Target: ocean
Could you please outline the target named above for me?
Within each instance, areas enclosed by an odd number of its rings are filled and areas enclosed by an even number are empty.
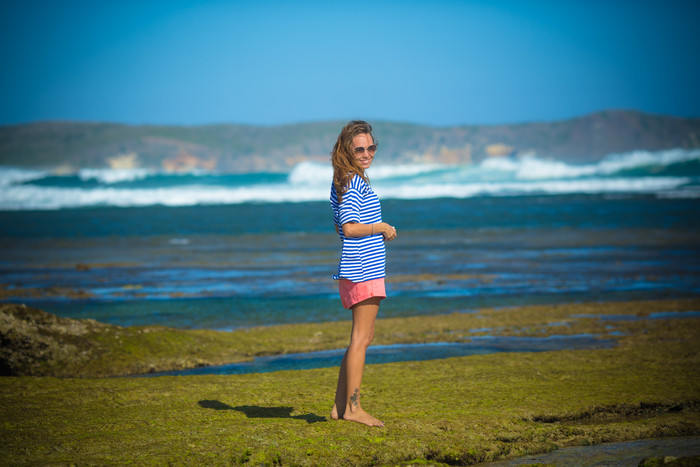
[[[334,280],[340,248],[328,202],[331,174],[330,165],[306,162],[287,173],[228,174],[204,172],[172,174],[148,170],[82,169],[70,175],[0,166],[0,297],[2,302],[25,303],[66,317],[87,318],[122,325],[158,324],[182,328],[234,329],[251,326],[350,319],[349,311],[341,309]],[[595,164],[577,165],[531,157],[489,159],[479,164],[456,166],[416,164],[382,165],[380,155],[368,173],[382,204],[384,220],[397,227],[398,238],[387,245],[387,300],[383,302],[379,317],[469,312],[486,307],[509,307],[529,304],[695,297],[700,293],[700,150],[677,150],[612,154]]]

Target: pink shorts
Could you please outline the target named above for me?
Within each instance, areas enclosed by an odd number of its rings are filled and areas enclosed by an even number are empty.
[[[344,308],[350,309],[355,305],[363,301],[373,297],[378,297],[382,299],[386,298],[385,285],[384,277],[367,281],[356,283],[346,279],[339,279],[339,291],[342,304]]]

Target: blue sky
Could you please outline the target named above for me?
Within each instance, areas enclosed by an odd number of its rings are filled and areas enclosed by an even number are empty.
[[[7,0],[0,7],[0,36],[4,68],[0,76],[0,125],[42,120],[71,120],[183,125],[219,123],[279,124],[349,118],[411,122],[434,125],[491,124],[564,119],[606,109],[630,109],[681,116],[700,116],[700,66],[697,29],[700,1],[387,1],[365,2],[301,1],[61,1]]]

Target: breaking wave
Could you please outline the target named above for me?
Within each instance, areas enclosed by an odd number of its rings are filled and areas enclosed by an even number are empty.
[[[675,149],[656,152],[639,151],[610,155],[596,163],[579,165],[533,157],[488,159],[478,164],[455,166],[436,164],[402,164],[373,166],[368,173],[374,187],[382,199],[464,198],[482,196],[508,196],[623,193],[636,194],[650,194],[667,198],[700,198],[700,149],[689,150]],[[328,164],[305,162],[295,166],[289,174],[271,173],[227,174],[207,172],[172,174],[143,169],[84,169],[72,174],[56,174],[45,171],[0,167],[0,210],[45,210],[105,206],[123,207],[156,205],[179,206],[222,204],[324,201],[328,200],[332,171]]]

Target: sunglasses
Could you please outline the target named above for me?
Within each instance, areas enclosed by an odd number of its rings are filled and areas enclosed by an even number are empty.
[[[353,150],[355,155],[358,156],[364,155],[366,151],[369,155],[373,155],[376,153],[377,149],[377,144],[373,144],[369,146],[365,148],[366,147],[354,147]]]

